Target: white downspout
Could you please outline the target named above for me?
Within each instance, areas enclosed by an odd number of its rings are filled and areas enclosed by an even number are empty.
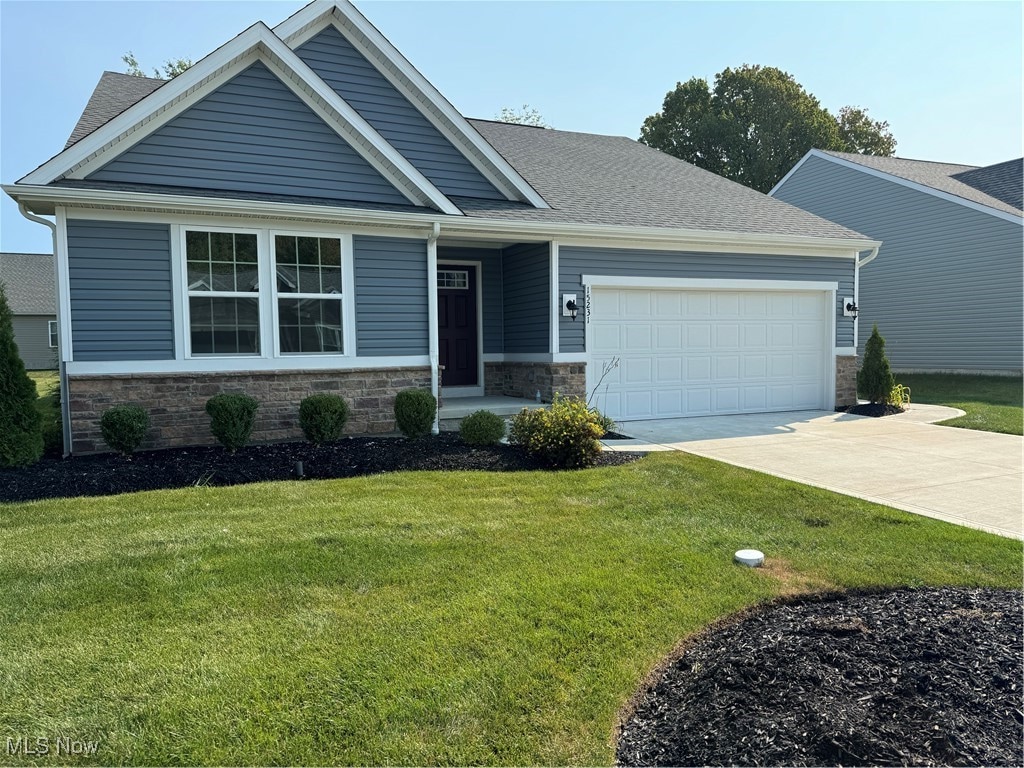
[[[60,285],[57,227],[55,223],[32,213],[27,210],[25,203],[18,201],[18,210],[27,220],[44,225],[51,230],[54,265],[54,282],[56,293],[56,300],[55,313],[57,318],[59,359],[58,364],[60,395],[59,399],[61,410],[63,446],[63,456],[67,457],[71,452],[71,427],[69,407],[69,397],[65,358],[65,348],[67,341],[64,333],[60,332],[64,325],[61,308],[62,304],[59,295]]]
[[[859,291],[859,277],[860,269],[875,259],[878,255],[880,246],[875,246],[866,258],[862,259],[858,259],[855,263],[854,304],[859,307],[860,306]],[[854,355],[856,356],[859,345],[859,311],[858,316],[854,318],[854,330],[853,339]]]
[[[428,342],[431,382],[431,392],[435,399],[439,397],[439,353],[437,303],[437,242],[440,232],[440,223],[435,222],[427,241],[428,319]],[[439,409],[437,410],[431,432],[435,435],[439,433]]]

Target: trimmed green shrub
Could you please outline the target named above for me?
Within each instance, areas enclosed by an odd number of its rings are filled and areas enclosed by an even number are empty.
[[[35,384],[27,373],[15,342],[13,332],[13,318],[2,283],[0,285],[0,466],[11,467],[34,464],[42,457],[44,446],[41,428],[41,416],[36,407],[37,393]]]
[[[524,408],[512,421],[509,440],[514,445],[518,445],[550,467],[562,469],[583,467],[592,465],[602,450],[599,440],[605,432],[599,421],[599,417],[581,398],[556,395],[550,408],[532,410]]]
[[[394,411],[397,427],[406,436],[413,439],[423,437],[429,433],[434,422],[437,410],[437,401],[430,391],[423,389],[408,389],[398,393],[395,400]]]
[[[859,395],[873,403],[880,404],[886,404],[895,384],[884,349],[885,343],[875,324],[871,335],[865,345],[865,353],[862,365],[857,375],[857,389]]]
[[[223,393],[211,397],[207,402],[205,408],[211,419],[211,432],[226,449],[232,453],[247,444],[250,438],[259,404],[254,398],[244,394],[229,394]]]
[[[493,445],[498,443],[505,436],[506,426],[504,419],[488,410],[478,410],[463,419],[459,427],[460,436],[467,444],[476,446]]]
[[[109,408],[102,414],[100,426],[103,439],[107,446],[125,456],[132,454],[142,443],[149,428],[150,423],[147,411],[139,405],[123,405]]]
[[[336,440],[340,437],[348,418],[349,410],[343,398],[337,395],[324,393],[309,396],[301,401],[299,411],[299,422],[306,439],[316,445]]]

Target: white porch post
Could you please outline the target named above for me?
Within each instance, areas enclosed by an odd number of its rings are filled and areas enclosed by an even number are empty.
[[[549,346],[552,359],[559,354],[559,331],[561,312],[561,302],[559,292],[559,243],[553,239],[549,244],[550,292],[551,297],[550,308],[550,339]]]
[[[439,353],[437,303],[437,242],[440,232],[440,224],[435,222],[432,230],[427,240],[427,279],[428,301],[428,345],[430,365],[431,385],[431,392],[435,398],[439,398]],[[432,434],[439,434],[439,411],[436,415],[432,427]]]

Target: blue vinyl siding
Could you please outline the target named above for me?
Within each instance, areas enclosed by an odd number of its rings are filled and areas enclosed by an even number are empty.
[[[354,241],[355,302],[356,318],[356,344],[358,356],[428,355],[427,245],[425,240],[361,236],[355,236]]]
[[[810,281],[839,283],[836,301],[836,347],[853,347],[853,320],[842,316],[841,303],[844,296],[853,296],[854,264],[853,259],[769,256],[737,254],[561,247],[559,251],[559,293],[576,293],[581,303],[585,294],[580,278],[584,274],[662,278]],[[560,352],[585,352],[585,323],[561,317],[559,329]]]
[[[92,180],[333,199],[365,202],[409,205],[409,200],[400,193],[315,114],[262,63],[255,64],[88,177]]]
[[[160,224],[67,220],[67,229],[73,356],[76,361],[166,360],[174,358],[174,324],[169,225]]]
[[[483,330],[483,352],[486,354],[503,352],[503,326],[504,322],[503,311],[502,254],[500,249],[485,249],[442,247],[438,248],[438,262],[463,261],[480,262],[481,272],[481,286]]]
[[[504,351],[508,353],[550,352],[550,289],[550,259],[548,243],[511,246],[503,250],[502,261],[504,296]]]
[[[333,27],[329,27],[297,49],[298,56],[350,105],[415,167],[445,194],[488,199],[505,199],[477,169],[360,53]]]
[[[1024,312],[1022,308],[1024,248],[1021,225],[813,156],[774,194],[779,199],[883,241],[878,257],[860,271],[860,352],[875,323],[886,340],[886,352],[894,369],[911,370],[1021,371],[1024,352]]]

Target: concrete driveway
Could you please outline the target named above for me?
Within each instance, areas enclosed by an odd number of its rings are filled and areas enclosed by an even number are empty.
[[[955,409],[940,406],[912,405],[906,413],[878,419],[824,411],[705,417],[621,423],[619,430],[635,439],[606,442],[607,450],[680,450],[912,512],[1018,539],[1023,538],[1022,501],[1024,439],[1016,436],[937,426],[931,423],[963,414]]]

